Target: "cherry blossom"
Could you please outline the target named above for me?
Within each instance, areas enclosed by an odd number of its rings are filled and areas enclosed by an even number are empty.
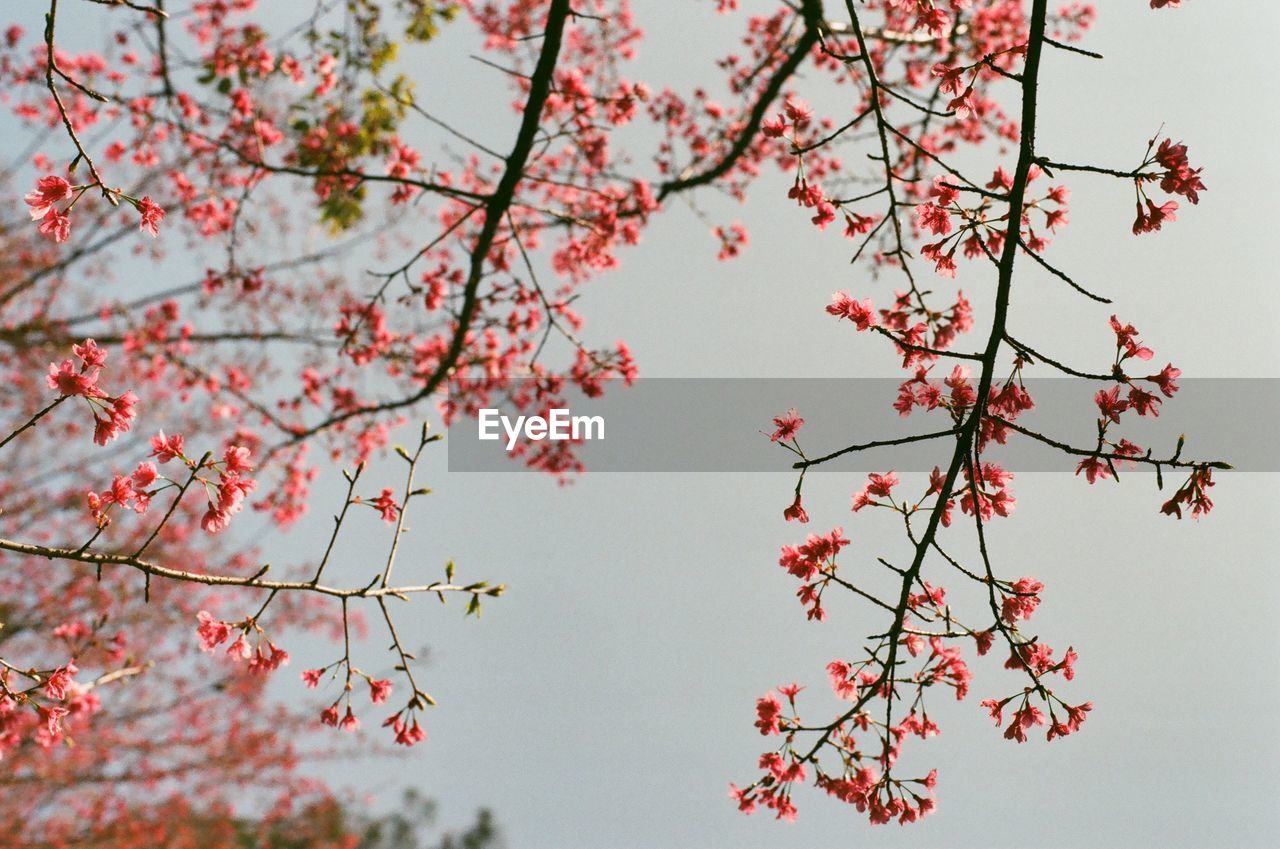
[[[1133,325],[1111,318],[1115,357],[1075,369],[1020,342],[1003,309],[1033,263],[1048,281],[1099,302],[1107,299],[1058,265],[1053,242],[1080,213],[1067,205],[1076,178],[1118,180],[1117,210],[1136,208],[1133,232],[1158,241],[1192,222],[1206,178],[1178,137],[1156,133],[1137,168],[1054,161],[1033,131],[1042,52],[1076,62],[1098,13],[1088,4],[875,0],[841,9],[809,0],[739,13],[735,0],[717,3],[731,53],[708,58],[716,86],[637,80],[642,29],[626,0],[404,5],[351,27],[328,14],[279,21],[248,0],[194,3],[180,15],[130,4],[50,4],[42,31],[5,30],[0,58],[17,149],[34,151],[15,173],[31,221],[5,233],[4,316],[12,492],[0,517],[10,572],[4,590],[34,626],[5,639],[0,686],[0,754],[34,785],[68,789],[49,801],[19,788],[0,805],[18,841],[113,846],[166,839],[167,805],[203,814],[257,793],[275,817],[324,793],[299,765],[297,737],[322,725],[359,747],[367,734],[408,747],[424,741],[432,698],[385,602],[417,596],[461,597],[468,616],[505,591],[425,552],[396,567],[407,517],[422,509],[421,456],[438,438],[422,422],[455,423],[501,402],[528,413],[626,388],[640,373],[630,347],[590,321],[587,293],[645,245],[653,221],[694,208],[709,257],[748,262],[748,228],[701,198],[771,204],[858,263],[828,304],[803,305],[855,326],[842,345],[881,343],[905,371],[891,407],[922,429],[851,442],[952,449],[929,475],[876,471],[852,495],[855,546],[840,527],[781,548],[779,560],[812,627],[845,627],[844,593],[882,617],[867,645],[824,667],[841,712],[812,717],[816,689],[784,684],[756,700],[754,724],[772,750],[751,756],[759,778],[730,790],[738,808],[793,819],[805,783],[878,823],[913,823],[934,810],[938,773],[910,759],[950,726],[935,692],[964,701],[973,685],[969,652],[1004,659],[1014,694],[981,702],[1013,741],[1078,732],[1093,703],[1062,700],[1081,660],[1019,630],[1047,599],[1037,578],[1001,575],[1009,552],[988,525],[1016,510],[1013,476],[994,454],[1014,439],[1047,439],[1090,484],[1141,464],[1174,481],[1159,510],[1174,517],[1207,515],[1216,462],[1138,446],[1120,434],[1137,416],[1175,417],[1179,368],[1137,367],[1155,356]],[[506,140],[448,123],[389,70],[406,41],[430,42],[430,54],[480,50],[515,114]],[[1081,447],[1026,426],[1035,405],[1022,376],[1058,370],[1097,382],[1080,407],[1098,437]],[[333,535],[289,565],[261,563],[242,524],[281,534],[310,510],[334,509]],[[376,510],[377,574],[348,586],[330,564],[361,509]],[[801,471],[782,522],[809,523],[804,473],[826,461],[798,445],[803,420],[794,408],[775,418],[770,438]],[[279,705],[265,687],[301,638],[330,650]],[[575,451],[519,446],[515,460],[567,482],[583,468]],[[73,15],[105,35],[102,50],[73,51],[64,35]],[[319,504],[323,466],[345,470],[348,492],[337,505]],[[342,273],[355,245],[373,245],[380,262],[372,276]],[[872,549],[877,521],[905,535],[901,546]],[[191,281],[171,279],[172,260],[190,256],[200,270]],[[89,784],[85,776],[122,775],[117,788]],[[175,803],[153,798],[156,786],[173,787]],[[980,589],[972,605],[952,580]]]

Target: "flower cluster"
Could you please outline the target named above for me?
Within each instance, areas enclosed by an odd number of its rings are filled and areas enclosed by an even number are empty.
[[[1063,47],[1092,22],[1095,12],[1083,3],[1061,8],[1039,24],[1020,3],[950,4],[872,0],[850,11],[850,37],[824,32],[819,66],[842,73],[860,95],[845,122],[823,118],[793,95],[760,125],[765,144],[794,175],[787,194],[821,230],[842,213],[859,244],[853,261],[868,253],[877,273],[900,270],[906,282],[886,309],[844,290],[833,294],[827,314],[892,340],[907,374],[892,405],[901,416],[944,411],[950,429],[912,437],[866,441],[811,459],[795,440],[796,412],[776,418],[772,439],[801,459],[794,498],[782,513],[787,521],[808,522],[802,490],[807,470],[830,459],[872,447],[955,439],[952,460],[933,469],[923,490],[912,492],[894,471],[871,473],[851,498],[854,513],[887,514],[907,532],[905,561],[876,557],[892,588],[887,594],[835,561],[848,542],[840,530],[783,548],[779,564],[802,582],[798,594],[811,621],[825,620],[824,593],[837,587],[889,614],[889,623],[868,641],[864,655],[827,664],[832,690],[846,707],[834,720],[804,723],[798,716],[795,684],[757,699],[754,724],[761,735],[783,738],[779,749],[759,758],[760,777],[749,786],[730,788],[741,811],[767,806],[781,818],[793,819],[792,786],[810,775],[815,786],[859,808],[873,823],[913,821],[934,808],[932,795],[893,775],[903,740],[940,733],[924,705],[927,688],[942,684],[963,700],[973,679],[961,647],[972,638],[979,655],[989,655],[998,639],[1008,646],[1005,669],[1029,681],[1019,694],[982,703],[1000,724],[1006,705],[1014,712],[1004,736],[1022,743],[1031,728],[1045,724],[1050,741],[1080,729],[1092,704],[1065,702],[1047,686],[1047,675],[1073,681],[1077,656],[1072,647],[1061,653],[1018,630],[1042,605],[1043,584],[1031,575],[1008,581],[995,573],[988,523],[1011,515],[1017,505],[1009,469],[986,453],[1012,439],[1032,438],[1064,450],[1092,483],[1127,461],[1192,469],[1190,475],[1162,510],[1175,515],[1208,511],[1211,465],[1155,458],[1112,430],[1129,410],[1152,417],[1176,391],[1180,371],[1171,365],[1141,378],[1126,373],[1154,356],[1133,326],[1111,317],[1117,352],[1109,375],[1087,374],[1045,357],[1011,338],[1006,315],[1015,262],[1035,266],[1094,301],[1106,302],[1050,262],[1049,237],[1068,225],[1070,189],[1058,181],[1062,172],[1093,172],[1134,181],[1140,202],[1135,233],[1155,231],[1174,217],[1178,202],[1154,203],[1145,194],[1152,186],[1196,204],[1204,185],[1181,143],[1151,141],[1145,161],[1131,172],[1086,165],[1061,165],[1039,155],[1029,135],[990,97],[994,82],[1012,79],[1028,97],[1038,62],[1030,48]],[[1037,407],[1022,374],[1037,363],[1105,384],[1096,394],[1098,441],[1090,451],[1029,428],[1022,416]],[[995,317],[985,349],[972,353],[952,350],[957,339],[974,327],[972,307],[961,289],[950,302],[922,283],[911,263],[921,256],[942,279],[956,278],[961,258],[999,269]],[[967,625],[948,600],[946,590],[924,576],[937,563],[980,585],[989,610]],[[993,138],[1019,155],[978,179],[952,167],[957,151]],[[838,183],[843,169],[832,152],[856,133],[870,144],[871,176]],[[948,536],[962,526],[977,527],[977,563],[952,554]],[[871,187],[851,198],[835,197],[831,187],[851,184]],[[1014,353],[1011,373],[996,374],[1006,346]],[[899,66],[885,57],[901,47],[906,57]],[[902,120],[888,116],[902,103],[908,107]],[[917,781],[931,792],[936,773]],[[954,523],[955,507],[974,523]],[[892,51],[879,41],[893,31]],[[881,216],[863,206],[883,203]]]
[[[1215,484],[1212,479],[1212,469],[1206,466],[1201,466],[1193,469],[1188,477],[1171,498],[1164,503],[1161,508],[1162,513],[1182,518],[1182,506],[1190,507],[1193,518],[1197,518],[1212,511],[1213,503],[1206,491]]]
[[[784,546],[778,564],[792,575],[804,582],[797,594],[802,604],[806,607],[808,618],[818,621],[825,619],[826,614],[821,603],[823,592],[834,576],[837,568],[836,555],[851,542],[844,537],[842,529],[838,527],[825,535],[810,534],[801,546]]]
[[[1090,485],[1099,480],[1116,477],[1118,468],[1132,464],[1135,458],[1143,454],[1143,449],[1126,438],[1108,438],[1111,426],[1120,424],[1123,413],[1134,411],[1140,416],[1158,416],[1162,398],[1135,382],[1144,381],[1166,398],[1172,398],[1178,389],[1177,380],[1182,372],[1169,363],[1160,371],[1141,378],[1131,378],[1125,373],[1126,363],[1152,360],[1154,351],[1142,343],[1134,326],[1122,322],[1113,314],[1110,319],[1110,326],[1116,338],[1116,352],[1112,369],[1116,383],[1109,389],[1098,389],[1093,398],[1099,413],[1097,424],[1097,442],[1093,453],[1083,458],[1077,465],[1076,475],[1083,473]]]
[[[266,637],[264,629],[251,618],[238,622],[229,622],[218,619],[207,611],[201,610],[197,616],[199,623],[196,630],[203,651],[213,653],[223,642],[231,641],[224,653],[233,660],[247,662],[247,670],[252,673],[265,674],[271,672],[288,663],[290,655]]]
[[[375,678],[353,666],[348,658],[345,657],[327,666],[305,670],[301,676],[307,688],[317,688],[326,674],[333,677],[346,670],[341,694],[330,704],[321,710],[319,719],[322,724],[345,731],[355,731],[360,725],[351,701],[355,679],[362,679],[367,683],[370,702],[375,705],[383,704],[389,699],[392,689],[392,682],[386,679]],[[415,693],[407,705],[387,718],[381,725],[391,728],[396,744],[411,746],[426,739],[426,734],[415,715],[424,705],[434,703],[421,691]]]
[[[74,357],[80,361],[78,366],[69,358],[58,364],[50,364],[47,379],[48,387],[59,392],[60,398],[83,397],[94,417],[94,442],[101,446],[128,430],[136,415],[137,396],[130,390],[116,396],[111,396],[97,384],[107,357],[107,351],[98,346],[94,339],[90,338],[72,346]]]
[[[25,196],[31,219],[39,222],[38,232],[55,242],[61,243],[69,240],[71,225],[69,213],[85,192],[101,184],[74,185],[62,177],[55,175],[47,175],[38,179],[33,190]],[[165,217],[165,210],[148,196],[136,199],[117,191],[104,188],[104,192],[115,204],[124,201],[134,206],[139,214],[139,229],[154,236],[159,236],[159,225]],[[64,201],[67,206],[58,209]]]
[[[1160,230],[1164,222],[1176,220],[1178,201],[1170,200],[1158,205],[1145,195],[1144,181],[1159,181],[1160,189],[1167,194],[1183,196],[1193,204],[1198,204],[1200,191],[1207,189],[1199,176],[1203,169],[1190,167],[1186,145],[1167,139],[1161,140],[1157,148],[1154,138],[1148,145],[1147,157],[1138,171],[1153,164],[1163,169],[1153,175],[1141,175],[1135,179],[1135,187],[1138,195],[1137,214],[1132,230],[1135,235]]]
[[[144,461],[128,476],[115,474],[110,488],[101,492],[90,491],[86,494],[90,514],[99,528],[104,528],[111,521],[108,512],[113,505],[121,509],[132,509],[140,515],[148,510],[152,498],[158,490],[153,489],[159,477],[154,463]]]

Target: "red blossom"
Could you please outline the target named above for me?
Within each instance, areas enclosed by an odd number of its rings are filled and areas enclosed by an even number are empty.
[[[383,521],[390,523],[394,523],[399,515],[399,506],[395,500],[393,490],[389,488],[384,488],[376,499],[371,502],[371,505],[378,510]]]
[[[46,219],[55,205],[69,198],[73,191],[73,187],[67,180],[55,175],[48,175],[37,180],[35,189],[25,196],[25,201],[30,208],[30,216],[32,220],[39,220]]]
[[[144,196],[137,205],[140,215],[139,230],[150,233],[154,238],[159,236],[159,225],[165,217],[165,211],[148,197]]]
[[[783,514],[786,521],[797,521],[802,524],[809,522],[809,517],[802,505],[801,496],[797,494],[792,504],[784,510]]]
[[[791,408],[784,414],[773,419],[773,423],[776,429],[770,438],[773,442],[793,440],[804,423],[804,419],[799,416],[795,409]]]

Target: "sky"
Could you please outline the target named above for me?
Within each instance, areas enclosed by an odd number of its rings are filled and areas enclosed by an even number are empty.
[[[801,535],[780,518],[794,480],[786,474],[588,474],[567,489],[534,475],[436,473],[424,548],[506,580],[511,591],[478,622],[428,612],[419,625],[437,698],[428,750],[394,762],[370,764],[359,785],[382,799],[408,783],[439,799],[447,817],[482,803],[493,806],[513,847],[546,847],[985,846],[1273,846],[1280,827],[1274,804],[1280,737],[1270,721],[1280,703],[1270,631],[1279,598],[1270,505],[1275,475],[1228,474],[1215,490],[1219,508],[1207,521],[1174,523],[1156,513],[1160,498],[1146,475],[1092,490],[1069,474],[1020,474],[1018,513],[992,533],[998,563],[1039,576],[1048,587],[1035,627],[1051,644],[1072,643],[1083,658],[1073,690],[1097,705],[1083,734],[1049,745],[1005,742],[973,701],[938,712],[945,733],[915,750],[909,762],[940,768],[939,812],[916,827],[872,830],[858,814],[813,792],[798,794],[799,820],[790,825],[738,814],[725,797],[727,781],[750,781],[761,741],[750,725],[754,697],[793,678],[822,691],[825,662],[854,652],[876,621],[865,608],[842,608],[821,626],[804,621],[791,579],[776,567],[777,548]],[[1271,235],[1255,206],[1277,190],[1276,114],[1250,95],[1248,81],[1268,80],[1266,58],[1280,13],[1254,5],[1248,18],[1199,1],[1160,15],[1137,3],[1103,2],[1087,46],[1107,56],[1103,63],[1052,52],[1045,61],[1039,141],[1047,156],[1122,166],[1135,162],[1162,122],[1205,166],[1209,193],[1162,234],[1134,239],[1130,191],[1107,179],[1072,179],[1072,223],[1054,243],[1054,259],[1079,279],[1114,296],[1113,308],[1191,377],[1280,377],[1271,338],[1277,297],[1262,249]],[[782,211],[783,180],[765,181],[747,209],[707,205],[747,222],[753,241],[740,263],[715,263],[696,218],[677,211],[657,222],[618,272],[593,285],[583,308],[590,324],[629,341],[646,376],[818,377],[893,374],[884,346],[856,337],[820,311],[833,289],[851,287],[884,300],[888,286],[847,265],[848,247]],[[1078,364],[1106,358],[1110,311],[1023,267],[1011,317],[1018,334]],[[697,39],[718,22],[703,3],[677,15],[658,14],[658,3],[637,2],[642,64],[669,78],[714,51]],[[823,474],[805,485],[814,528],[843,524],[857,548],[895,551],[897,528],[846,512],[859,477]],[[974,692],[1003,694],[1009,679],[987,669]],[[1231,452],[1206,433],[1190,433],[1189,449]],[[980,300],[988,281],[960,279]]]
[[[793,679],[809,685],[826,711],[825,663],[855,653],[881,621],[865,607],[837,605],[821,626],[806,621],[776,552],[804,534],[780,516],[794,482],[780,456],[778,473],[587,473],[568,487],[536,474],[448,472],[443,451],[431,455],[424,478],[434,490],[413,518],[398,574],[433,576],[452,558],[464,577],[502,581],[510,590],[475,619],[419,601],[398,611],[408,642],[429,646],[423,677],[440,705],[428,715],[430,741],[406,754],[318,766],[328,780],[389,809],[407,786],[439,801],[443,823],[463,825],[477,806],[491,806],[512,849],[752,849],[756,847],[1136,847],[1271,846],[1280,834],[1280,741],[1274,631],[1280,585],[1274,570],[1273,473],[1221,475],[1212,516],[1199,522],[1167,520],[1149,475],[1092,488],[1068,473],[1019,473],[1017,514],[989,531],[998,568],[1010,575],[1034,574],[1047,586],[1034,628],[1053,646],[1072,644],[1081,657],[1071,693],[1096,704],[1083,732],[1053,744],[1005,742],[976,702],[1013,688],[1003,671],[981,664],[970,700],[936,710],[943,735],[911,748],[905,767],[939,768],[938,812],[916,826],[871,828],[858,813],[811,790],[798,792],[796,824],[736,813],[726,785],[751,781],[763,741],[752,727],[754,698]],[[1020,266],[1011,315],[1015,335],[1069,362],[1106,364],[1113,343],[1105,321],[1112,311],[1139,326],[1145,341],[1193,378],[1280,377],[1272,326],[1280,302],[1267,246],[1274,238],[1264,205],[1280,190],[1276,111],[1267,105],[1277,6],[1190,0],[1179,10],[1151,12],[1144,3],[1100,0],[1098,24],[1084,45],[1106,55],[1104,63],[1050,51],[1042,73],[1039,144],[1047,157],[1131,168],[1161,124],[1204,166],[1209,191],[1161,234],[1131,236],[1132,194],[1123,183],[1080,175],[1071,180],[1071,224],[1053,241],[1053,261],[1116,301],[1111,307],[1089,303],[1035,269]],[[748,207],[707,198],[704,209],[747,224],[752,242],[739,262],[718,263],[704,223],[678,204],[653,224],[619,270],[591,284],[581,304],[590,340],[626,339],[646,377],[863,377],[895,374],[888,346],[856,335],[821,311],[835,288],[887,301],[891,285],[848,263],[848,243],[818,232],[784,202],[785,179],[762,179]],[[634,0],[645,33],[636,76],[660,83],[712,76],[711,60],[728,46],[712,4]],[[435,110],[471,125],[488,141],[510,138],[505,118],[476,113],[474,102],[508,103],[495,71],[475,62],[438,67],[430,50],[404,59]],[[814,530],[843,524],[857,551],[900,552],[898,526],[887,518],[848,513],[848,497],[863,479],[847,472],[811,475],[804,491]],[[322,501],[294,534],[265,541],[267,558],[294,554],[329,522]],[[342,542],[337,563],[351,576],[366,575],[375,527]],[[1188,453],[1231,457],[1210,429],[1188,433]],[[982,321],[991,277],[960,274]],[[330,657],[329,646],[299,646],[294,664]],[[339,500],[333,471],[322,480],[319,499]],[[768,422],[741,422],[752,433]]]

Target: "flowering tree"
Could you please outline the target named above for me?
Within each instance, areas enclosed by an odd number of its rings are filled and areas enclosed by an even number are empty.
[[[908,495],[894,472],[872,475],[852,503],[899,513],[907,539],[903,552],[868,553],[892,578],[888,596],[839,572],[849,541],[839,528],[782,552],[810,618],[822,621],[827,590],[844,589],[880,609],[886,622],[861,653],[826,666],[842,708],[830,722],[801,720],[795,684],[759,699],[756,727],[781,742],[760,758],[760,778],[732,791],[740,807],[793,816],[792,786],[807,780],[879,821],[911,821],[932,809],[935,774],[905,779],[893,772],[905,739],[938,732],[923,703],[934,684],[967,695],[966,643],[983,655],[999,642],[1020,687],[982,703],[1013,740],[1042,725],[1050,740],[1078,730],[1091,704],[1052,689],[1077,660],[1018,630],[1041,601],[1038,580],[999,577],[984,528],[1013,509],[1012,476],[983,452],[1010,439],[1040,440],[1072,456],[1091,484],[1135,463],[1183,476],[1163,512],[1207,513],[1213,463],[1139,447],[1117,433],[1126,415],[1154,415],[1177,388],[1177,368],[1155,368],[1133,325],[1112,318],[1117,347],[1109,368],[1067,366],[1013,335],[1007,312],[1019,269],[1035,265],[1095,302],[1107,297],[1053,264],[1046,235],[1067,224],[1067,175],[1132,184],[1138,207],[1134,234],[1157,232],[1205,188],[1182,143],[1153,137],[1130,170],[1049,159],[1035,136],[1040,58],[1049,49],[1100,60],[1079,43],[1096,17],[1083,3],[1050,11],[1045,0],[802,0],[749,16],[720,0],[724,23],[741,33],[742,52],[719,59],[728,98],[636,83],[626,73],[641,35],[625,0],[488,3],[421,0],[319,0],[285,24],[247,0],[203,0],[186,4],[49,0],[39,28],[9,27],[0,59],[12,113],[27,141],[6,173],[11,199],[0,285],[9,429],[2,441],[0,746],[9,784],[42,791],[5,793],[0,812],[56,843],[87,839],[130,846],[119,822],[166,816],[164,798],[216,812],[247,786],[268,791],[279,819],[327,798],[299,769],[296,742],[318,711],[293,711],[266,698],[264,680],[288,661],[284,633],[307,628],[336,638],[332,662],[301,673],[300,686],[324,690],[319,722],[349,731],[371,716],[407,747],[426,739],[424,712],[433,702],[396,630],[395,609],[417,596],[462,597],[470,614],[504,588],[441,568],[432,576],[395,571],[408,513],[426,491],[414,475],[436,437],[421,421],[436,411],[445,423],[499,401],[536,413],[555,407],[570,387],[593,397],[638,373],[625,343],[599,344],[573,305],[583,286],[612,267],[674,197],[718,190],[743,201],[768,167],[795,176],[786,203],[849,242],[852,257],[902,281],[886,308],[838,291],[826,312],[894,345],[908,374],[895,408],[941,422],[927,435],[891,436],[811,457],[798,445],[799,413],[779,415],[773,439],[794,453],[800,477],[786,517],[804,524],[803,473],[836,457],[881,444],[943,446],[937,469]],[[441,29],[469,27],[515,95],[508,143],[494,148],[436,115],[397,59],[398,50],[448,51]],[[310,486],[324,461],[348,470],[331,537],[295,573],[277,574],[229,530],[247,508],[285,530],[311,506]],[[1097,381],[1097,442],[1077,447],[1017,423],[1033,404],[1022,375],[1035,366]],[[333,582],[330,564],[339,537],[365,518],[385,523],[385,549],[363,583]],[[964,260],[992,272],[994,310],[981,321],[960,290],[939,296]],[[582,468],[566,443],[522,444],[519,460],[556,476]],[[352,641],[370,627],[389,638],[394,675],[384,677]],[[183,284],[151,283],[174,252],[198,257],[206,274]],[[951,609],[942,575],[977,583],[986,602],[974,610]],[[731,260],[748,244],[744,227],[713,224],[710,249]],[[64,37],[71,15],[110,37],[81,51]],[[385,269],[350,277],[342,264],[371,246]],[[368,463],[400,470],[402,486],[367,489]],[[290,221],[324,224],[331,237],[316,249]],[[974,558],[962,557],[947,535],[976,540]],[[973,351],[957,343],[981,325]]]

